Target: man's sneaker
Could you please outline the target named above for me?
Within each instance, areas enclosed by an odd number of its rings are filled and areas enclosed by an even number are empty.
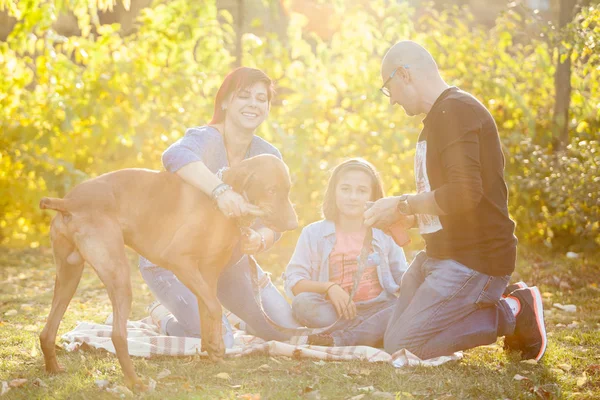
[[[523,359],[534,359],[539,362],[545,352],[547,344],[547,336],[544,322],[542,297],[537,287],[526,287],[528,288],[518,289],[511,293],[508,297],[516,300],[520,305],[520,310],[516,317],[516,324],[514,334],[505,338],[505,347],[521,351]]]
[[[317,334],[315,335],[310,335],[309,334],[307,343],[310,345],[323,346],[334,346],[334,342],[333,337],[329,334]]]
[[[516,290],[526,288],[528,287],[527,284],[521,281],[516,283],[506,286],[508,287],[504,290],[503,297],[507,297],[513,292]]]

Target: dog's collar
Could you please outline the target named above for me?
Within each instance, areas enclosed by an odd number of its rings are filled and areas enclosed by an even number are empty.
[[[253,216],[242,216],[237,218],[236,219],[236,224],[241,231],[246,228],[248,228],[254,224],[257,218]]]

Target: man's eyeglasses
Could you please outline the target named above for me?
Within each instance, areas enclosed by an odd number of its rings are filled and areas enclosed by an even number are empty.
[[[386,86],[391,79],[393,78],[397,71],[400,67],[396,67],[384,83],[380,89],[381,93],[387,97],[391,97],[390,89]],[[402,65],[403,68],[408,69],[410,65]]]

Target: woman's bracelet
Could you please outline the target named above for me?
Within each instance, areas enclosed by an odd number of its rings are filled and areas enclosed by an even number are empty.
[[[327,297],[328,296],[328,292],[332,287],[337,285],[338,286],[340,285],[337,283],[333,283],[326,289],[325,293]]]
[[[218,198],[219,197],[225,192],[229,190],[233,190],[231,186],[225,183],[221,183],[215,187],[211,193],[211,198],[212,196],[213,201],[217,202]]]

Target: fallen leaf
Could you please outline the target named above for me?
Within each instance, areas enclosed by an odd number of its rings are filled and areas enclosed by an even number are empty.
[[[49,386],[43,381],[39,378],[36,378],[33,382],[33,384],[39,387],[43,387],[45,388]]]
[[[557,367],[566,372],[569,372],[572,368],[573,367],[569,364],[563,363],[559,364],[558,363]]]
[[[12,316],[17,315],[18,311],[14,309],[13,309],[6,311],[4,314],[4,316]]]
[[[273,357],[270,357],[270,361],[271,360],[276,363],[281,365],[282,364],[281,361],[280,361],[277,359]]]
[[[586,373],[585,372],[581,375],[583,376],[578,377],[576,383],[578,387],[580,387],[584,386],[587,382],[588,381]]]
[[[529,380],[529,378],[523,376],[518,374],[516,374],[513,378],[513,379],[518,381],[525,380]]]
[[[572,304],[564,305],[563,305],[559,303],[554,303],[553,306],[554,307],[562,310],[566,312],[576,312],[576,306]]]
[[[188,382],[184,382],[182,386],[183,389],[187,391],[189,391],[193,389],[192,385]]]
[[[267,372],[271,370],[271,368],[268,364],[264,364],[258,367],[258,369],[259,371],[263,372]]]
[[[6,381],[2,381],[1,386],[0,392],[0,396],[2,396],[7,393],[10,389],[7,382]]]
[[[553,397],[551,392],[541,387],[533,387],[535,388],[531,391],[535,394],[541,399],[544,400],[548,400],[552,398]]]
[[[312,386],[307,386],[298,392],[300,393],[298,394],[303,395],[311,392],[315,390],[314,389]]]
[[[600,374],[600,364],[592,364],[587,367],[586,370],[588,372],[591,374]]]
[[[360,391],[371,392],[375,391],[375,390],[374,386],[367,386],[365,387],[361,387],[357,389]]]
[[[9,382],[9,386],[12,388],[17,388],[23,386],[27,381],[27,379],[19,378],[21,379],[15,379]]]
[[[219,379],[226,380],[231,380],[231,378],[229,374],[224,372],[222,372],[215,375],[215,377]]]
[[[234,389],[238,389],[242,387],[242,385],[238,384],[236,385],[227,385],[231,388]]]
[[[317,390],[315,390],[311,392],[306,394],[304,397],[305,399],[310,400],[321,400],[321,396],[319,391]]]
[[[107,388],[109,386],[110,382],[107,380],[96,380],[95,383],[98,388],[103,389]]]
[[[320,360],[318,361],[314,361],[312,362],[316,365],[322,366],[327,364],[324,360]]]
[[[168,369],[163,369],[162,371],[158,373],[157,378],[159,380],[164,378],[170,375],[171,375],[171,371]]]

